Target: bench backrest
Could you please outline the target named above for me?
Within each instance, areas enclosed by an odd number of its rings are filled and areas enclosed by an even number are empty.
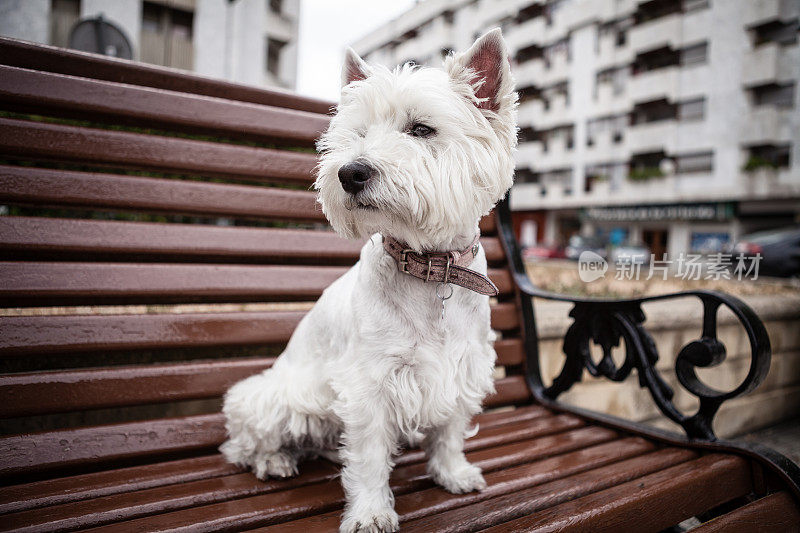
[[[310,187],[316,162],[314,141],[327,125],[330,104],[284,92],[242,86],[166,69],[0,38],[0,202],[6,214],[0,220],[0,361],[0,415],[4,432],[0,440],[0,476],[18,479],[212,452],[225,436],[219,408],[221,395],[233,382],[269,367],[314,299],[357,259],[360,243],[341,240],[327,226]],[[492,216],[481,223],[491,276],[503,294],[492,305],[492,325],[500,331],[497,393],[486,402],[492,407],[525,403],[531,398],[521,375],[522,353],[516,299]]]

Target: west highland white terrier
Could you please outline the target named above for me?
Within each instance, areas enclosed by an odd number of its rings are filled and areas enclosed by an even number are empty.
[[[298,458],[317,455],[341,462],[346,503],[340,531],[396,531],[399,527],[389,480],[395,454],[404,443],[421,443],[428,456],[427,470],[434,481],[454,494],[486,488],[480,468],[468,463],[462,450],[471,418],[480,411],[483,398],[493,390],[494,334],[490,328],[489,296],[497,291],[487,277],[487,260],[478,240],[478,222],[512,186],[517,104],[506,47],[499,28],[480,37],[468,51],[446,57],[443,70],[406,65],[393,70],[365,64],[351,49],[346,54],[341,102],[318,146],[322,155],[315,184],[322,209],[335,230],[347,238],[370,238],[362,249],[359,262],[331,285],[301,322],[273,368],[237,383],[227,393],[224,404],[229,440],[220,447],[228,461],[252,468],[259,479],[296,475]]]

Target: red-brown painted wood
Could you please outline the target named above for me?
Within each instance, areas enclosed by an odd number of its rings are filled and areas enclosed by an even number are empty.
[[[749,464],[743,459],[735,456],[709,455],[689,462],[659,471],[629,482],[546,509],[529,516],[496,526],[485,531],[494,533],[535,531],[540,532],[570,531],[575,533],[624,530],[633,533],[659,531],[746,494],[752,490]]]
[[[4,475],[98,462],[164,454],[169,452],[199,450],[219,446],[225,435],[223,415],[219,414],[210,414],[168,419],[161,419],[9,436],[0,438],[0,475]],[[560,415],[552,418],[544,429],[535,421],[518,428],[511,426],[489,429],[482,435],[487,446],[510,439],[530,438],[536,432],[554,428],[563,430],[582,425],[580,420],[572,416]],[[484,403],[488,408],[526,402],[531,395],[524,387],[524,379],[519,375],[495,380],[496,393],[488,397]]]
[[[46,253],[95,254],[112,260],[116,254],[139,256],[146,260],[147,256],[185,258],[201,257],[227,262],[234,262],[238,259],[257,260],[264,262],[277,262],[299,260],[313,260],[317,263],[354,263],[358,258],[363,242],[343,239],[333,232],[275,228],[224,227],[207,225],[75,220],[34,217],[3,217],[0,221],[0,246],[6,251],[18,251]]]
[[[77,475],[65,478],[59,478],[0,488],[0,513],[19,511],[134,491],[238,473],[243,470],[226,463],[220,454],[158,463],[113,470]],[[529,422],[550,416],[550,412],[540,406],[532,405],[511,410],[497,411],[477,415],[473,420],[485,431],[491,428]],[[612,438],[613,434],[607,430],[596,428],[589,431],[580,429],[551,436],[565,446],[569,443],[598,442],[604,438]],[[398,457],[396,463],[402,465],[422,460],[422,453],[418,450],[406,452]],[[528,444],[519,444],[526,448]]]
[[[0,154],[12,157],[30,158],[173,173],[187,174],[264,182],[282,182],[303,185],[311,185],[317,154],[194,140],[182,138],[89,128],[39,122],[0,118]]]
[[[15,108],[34,109],[40,114],[64,114],[84,120],[102,121],[173,130],[257,139],[310,146],[328,126],[329,117],[321,114],[198,95],[77,77],[0,65],[0,101]]]
[[[157,531],[174,528],[199,531],[235,527],[240,528],[276,520],[282,520],[339,507],[343,502],[343,495],[339,479],[332,477],[320,483],[304,483],[300,487],[293,484],[302,482],[303,473],[293,482],[280,481],[275,484],[293,485],[291,489],[251,496],[245,493],[260,485],[251,475],[209,480],[218,484],[226,479],[233,483],[243,483],[240,489],[245,497],[231,502],[225,502],[166,513],[116,524],[112,527],[128,531]],[[557,446],[554,442],[548,442],[543,446],[534,441],[528,446],[533,447],[527,456],[519,453],[505,453],[505,447],[497,446],[503,442],[488,438],[493,444],[491,449],[486,449],[480,435],[466,442],[467,450],[482,449],[484,453],[468,453],[468,458],[476,464],[483,466],[492,462],[497,469],[509,466],[516,460],[535,457],[539,454],[548,454],[548,447]],[[390,484],[395,494],[403,494],[413,490],[432,486],[423,464],[412,464],[394,468]],[[226,497],[239,497],[236,495],[226,495]],[[558,453],[556,447],[551,453]]]
[[[110,174],[0,165],[0,200],[11,203],[41,204],[47,206],[59,206],[198,215],[277,220],[326,221],[313,192],[307,191],[244,185],[223,184],[171,179],[147,178]]]
[[[266,89],[205,77],[189,72],[153,65],[134,62],[111,57],[37,44],[6,38],[0,38],[0,63],[12,66],[108,81],[156,88],[278,107],[327,114],[334,103],[299,95],[295,93],[278,89]]]
[[[218,414],[185,417],[106,425],[75,429],[9,436],[0,438],[0,475],[5,475],[42,470],[57,467],[72,466],[123,459],[162,454],[169,452],[208,449],[220,445],[225,435],[223,416]]]
[[[0,262],[0,277],[7,282],[0,287],[0,297],[15,304],[43,304],[99,302],[129,303],[214,301],[218,302],[257,301],[264,299],[287,300],[315,299],[334,281],[346,272],[346,267],[304,266],[197,265],[177,264],[120,263],[33,262],[22,261],[18,262]],[[489,275],[503,295],[512,291],[510,274],[506,270],[489,269]]]
[[[796,533],[800,524],[800,511],[795,501],[788,492],[778,492],[766,496],[707,522],[691,531],[698,533]]]
[[[260,261],[313,260],[318,263],[343,262],[355,263],[364,242],[340,238],[335,232],[276,228],[225,227],[206,225],[76,220],[36,217],[11,217],[0,218],[0,247],[6,251],[18,251],[48,253],[91,253],[113,258],[113,254],[168,257],[202,257],[231,262],[241,258]],[[481,240],[489,260],[495,262],[503,258],[498,238],[486,237]]]
[[[86,352],[106,350],[172,348],[274,344],[288,341],[295,328],[304,315],[305,311],[260,311],[256,312],[131,314],[113,315],[44,315],[3,317],[0,321],[0,356],[46,353]],[[498,365],[520,364],[522,356],[522,347],[520,338],[510,338],[496,341],[495,348],[498,353]],[[496,328],[503,326],[506,319],[506,303],[491,305],[492,321]]]
[[[524,489],[519,490],[483,501],[402,524],[403,530],[409,532],[424,532],[435,531],[445,533],[451,533],[463,531],[476,531],[523,516],[534,514],[564,502],[650,474],[692,459],[696,456],[692,451],[679,449],[664,449],[618,462]]]
[[[394,505],[402,522],[419,519],[520,490],[627,459],[651,451],[654,445],[641,439],[632,438],[608,442],[609,438],[613,438],[613,433],[597,433],[598,428],[586,428],[579,430],[543,438],[533,442],[562,441],[562,447],[546,450],[541,453],[527,448],[527,461],[520,461],[518,466],[509,466],[496,470],[483,463],[487,488],[482,491],[459,495],[450,494],[438,487],[424,489],[398,496]],[[290,533],[306,531],[337,531],[341,512],[335,511],[257,530],[262,532],[283,531]],[[527,445],[526,441],[504,447],[503,456],[516,453],[511,448]],[[479,453],[488,454],[492,449],[473,453],[469,460],[475,461]],[[569,446],[567,442],[572,442],[575,447]]]

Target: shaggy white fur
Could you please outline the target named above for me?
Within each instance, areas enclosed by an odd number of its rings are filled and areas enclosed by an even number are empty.
[[[436,482],[454,494],[485,488],[480,469],[467,462],[462,449],[470,418],[480,411],[483,398],[493,390],[492,372],[495,360],[488,297],[455,286],[443,320],[435,285],[403,274],[381,245],[381,234],[390,235],[419,251],[457,250],[469,246],[478,231],[478,219],[489,211],[512,185],[516,100],[505,46],[499,28],[481,37],[467,52],[447,57],[443,70],[405,66],[392,70],[367,65],[350,49],[347,54],[341,103],[318,147],[322,154],[316,184],[322,209],[337,232],[352,239],[372,236],[361,251],[360,261],[327,289],[298,327],[285,350],[270,370],[242,381],[227,391],[224,407],[230,439],[220,447],[229,461],[250,467],[259,478],[292,476],[297,473],[297,460],[306,455],[320,455],[343,463],[342,482],[347,499],[340,531],[396,531],[399,525],[389,481],[394,455],[402,444],[421,442],[428,455],[428,471]],[[362,190],[346,192],[338,173],[343,166],[356,161],[373,170]],[[469,268],[486,274],[486,259],[482,248]]]

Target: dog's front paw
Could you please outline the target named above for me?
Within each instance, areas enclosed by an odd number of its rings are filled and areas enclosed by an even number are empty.
[[[340,527],[340,533],[384,533],[395,532],[399,530],[399,518],[396,512],[390,507],[371,511],[365,510],[360,512],[351,510],[345,511]]]
[[[256,458],[253,469],[255,474],[259,479],[264,480],[271,478],[287,478],[298,474],[296,457],[286,452],[279,451],[276,452],[264,454]]]
[[[457,469],[446,472],[433,472],[432,475],[435,482],[449,492],[456,494],[466,493],[477,490],[480,491],[486,488],[487,485],[480,468],[467,463],[467,464]]]

